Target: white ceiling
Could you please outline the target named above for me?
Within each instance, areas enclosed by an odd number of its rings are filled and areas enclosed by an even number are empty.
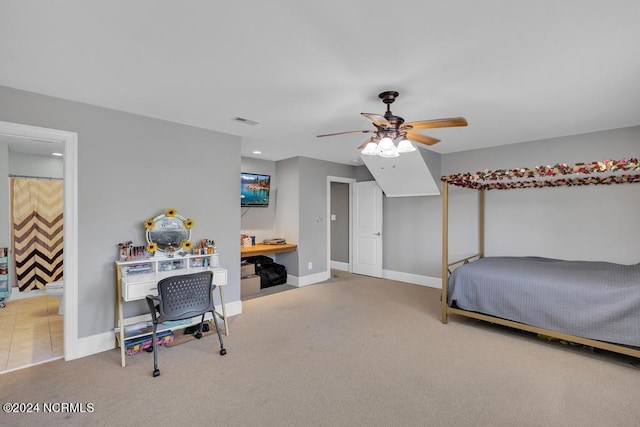
[[[301,156],[346,163],[359,156],[356,148],[367,136],[357,134],[317,139],[316,134],[372,128],[360,112],[384,113],[385,107],[376,95],[384,89],[401,92],[391,111],[409,121],[464,116],[469,127],[440,129],[424,133],[443,140],[431,149],[444,153],[636,125],[640,122],[640,2],[636,0],[551,0],[527,1],[499,0],[386,0],[330,0],[311,2],[289,0],[220,2],[207,0],[138,0],[33,2],[0,0],[0,84],[30,91],[234,134],[242,137],[242,156],[256,157],[251,151],[262,150],[261,158],[272,160]],[[237,116],[260,122],[254,127],[231,121]]]

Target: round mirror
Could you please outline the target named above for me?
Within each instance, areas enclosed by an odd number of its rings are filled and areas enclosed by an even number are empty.
[[[170,216],[163,214],[154,218],[154,227],[146,230],[146,238],[148,243],[156,243],[159,251],[165,251],[167,247],[172,246],[177,250],[181,247],[181,243],[186,240],[190,240],[191,232],[184,224],[186,219],[180,215]]]

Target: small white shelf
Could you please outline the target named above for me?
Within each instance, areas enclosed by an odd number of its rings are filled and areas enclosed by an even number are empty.
[[[132,339],[150,335],[152,334],[152,322],[149,316],[144,316],[150,320],[139,322],[133,323],[129,325],[125,324],[125,329],[123,338],[125,342]],[[157,333],[169,330],[173,331],[200,324],[201,317],[198,316],[183,322],[176,322],[168,324],[163,323],[159,323],[157,329]],[[205,317],[205,321],[213,319],[209,312]]]

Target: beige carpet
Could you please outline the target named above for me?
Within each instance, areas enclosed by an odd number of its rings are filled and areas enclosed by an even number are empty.
[[[186,329],[180,329],[173,332],[173,339],[171,343],[164,344],[165,347],[173,347],[187,343],[197,339],[194,334],[185,334]],[[209,326],[209,330],[205,332],[202,332],[202,336],[200,339],[213,334],[216,334],[216,329],[214,324],[212,320],[204,322]],[[223,333],[223,329],[221,329],[221,333]],[[223,325],[220,326],[223,328]]]
[[[439,323],[439,290],[404,283],[339,273],[328,282],[244,301],[243,314],[232,319],[225,343],[229,354],[219,357],[216,335],[170,348],[159,348],[160,378],[151,378],[153,354],[145,353],[127,357],[127,368],[120,368],[118,349],[68,362],[61,361],[0,375],[0,402],[49,402],[92,403],[93,413],[0,414],[0,426],[64,425],[83,426],[137,425],[322,426],[640,426],[640,374],[635,359],[547,341],[507,329],[454,317],[447,326]]]

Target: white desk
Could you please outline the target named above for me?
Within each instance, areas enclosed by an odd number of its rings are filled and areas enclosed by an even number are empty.
[[[213,271],[213,282],[219,291],[222,313],[215,313],[223,319],[225,336],[229,335],[223,287],[227,284],[227,270],[218,266],[218,254],[208,254],[206,255],[196,255],[176,256],[172,258],[161,257],[139,260],[115,262],[116,274],[116,305],[115,322],[116,344],[120,347],[122,368],[126,366],[125,355],[125,341],[134,338],[151,334],[150,330],[143,332],[133,332],[127,333],[127,327],[144,322],[150,323],[150,314],[124,318],[124,303],[132,301],[144,300],[147,295],[157,295],[157,284],[162,278],[205,271]],[[193,318],[191,323],[170,327],[158,326],[158,331],[180,329],[195,324],[199,324],[202,317],[198,316]]]

